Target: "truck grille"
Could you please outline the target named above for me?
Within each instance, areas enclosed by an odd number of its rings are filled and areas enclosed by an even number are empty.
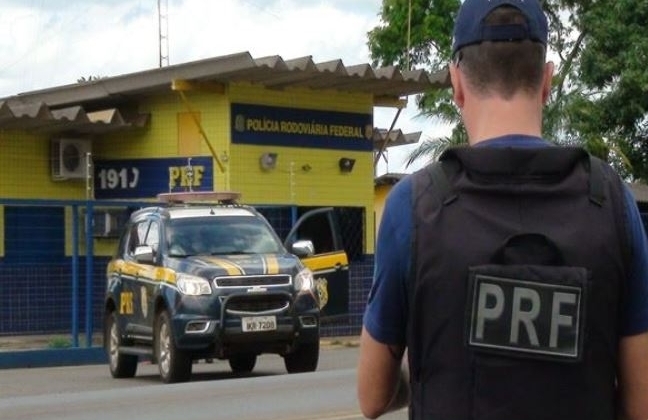
[[[250,287],[259,286],[263,287],[286,286],[291,284],[291,276],[287,275],[264,275],[260,276],[236,276],[216,277],[214,280],[215,287],[223,288],[226,287]]]
[[[265,295],[263,296],[235,296],[231,297],[227,300],[226,311],[229,313],[256,313],[280,311],[290,308],[290,298],[284,295]]]

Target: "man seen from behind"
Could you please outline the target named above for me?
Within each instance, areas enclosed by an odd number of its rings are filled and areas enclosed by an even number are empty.
[[[546,58],[548,24],[538,0],[464,0],[455,23],[452,62],[449,67],[455,104],[459,107],[471,145],[445,151],[440,160],[399,181],[387,198],[376,246],[374,280],[366,308],[361,339],[357,389],[360,408],[365,416],[371,419],[409,404],[409,418],[431,420],[495,419],[648,420],[648,246],[636,203],[627,187],[608,165],[576,147],[558,147],[542,138],[542,110],[549,97],[554,67]]]

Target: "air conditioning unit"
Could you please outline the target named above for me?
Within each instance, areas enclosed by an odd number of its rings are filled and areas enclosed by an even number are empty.
[[[84,139],[57,138],[51,140],[51,172],[53,180],[82,179],[86,178],[89,167],[87,159],[88,153],[91,153],[91,144],[90,140]]]

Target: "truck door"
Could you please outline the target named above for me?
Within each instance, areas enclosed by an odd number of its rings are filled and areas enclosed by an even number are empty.
[[[144,220],[133,225],[124,252],[120,267],[120,274],[121,286],[119,292],[119,317],[125,325],[120,324],[128,334],[152,337],[152,327],[151,314],[153,310],[151,300],[158,282],[156,276],[159,271],[152,261],[140,261],[136,256],[136,251],[146,247],[156,253],[159,245],[160,228],[158,220]]]
[[[141,274],[142,268],[141,264],[137,262],[135,258],[136,250],[141,246],[145,244],[145,239],[149,226],[149,220],[142,220],[132,224],[122,245],[117,259],[111,262],[109,271],[110,287],[111,291],[114,295],[117,305],[118,323],[121,330],[131,334],[136,331],[140,320],[136,308],[139,278]]]
[[[311,240],[314,246],[314,255],[302,259],[303,263],[313,271],[317,289],[320,299],[321,317],[330,320],[335,317],[344,317],[348,315],[349,309],[349,270],[348,257],[345,251],[338,222],[333,208],[329,207],[311,210],[303,214],[297,221],[286,238],[285,243],[288,250],[296,240]]]

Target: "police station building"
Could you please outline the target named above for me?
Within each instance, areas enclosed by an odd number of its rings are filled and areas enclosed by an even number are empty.
[[[446,73],[430,74],[420,70],[403,72],[394,67],[374,68],[367,64],[347,66],[340,60],[316,63],[309,57],[286,60],[279,56],[256,58],[246,52],[22,93],[0,99],[0,319],[0,335],[92,331],[100,328],[106,264],[116,247],[118,231],[132,211],[154,201],[159,193],[186,191],[238,191],[244,203],[258,207],[282,238],[298,221],[304,237],[312,237],[323,268],[340,267],[333,256],[343,254],[348,267],[346,278],[328,286],[329,305],[324,311],[332,320],[330,334],[354,334],[359,332],[361,314],[371,280],[375,236],[374,183],[376,159],[385,148],[408,141],[402,133],[373,126],[374,107],[392,107],[396,121],[406,97],[447,86]]]

